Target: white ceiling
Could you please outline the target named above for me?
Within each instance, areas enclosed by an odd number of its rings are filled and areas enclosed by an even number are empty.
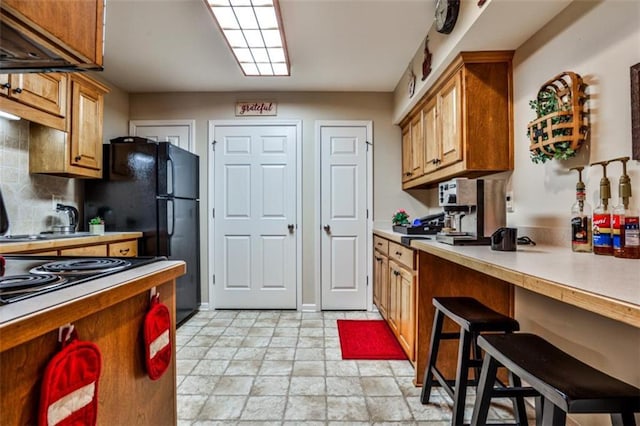
[[[228,48],[203,0],[108,0],[106,11],[104,78],[127,92],[252,91],[393,91],[433,22],[433,0],[279,0],[291,66],[291,77],[244,77]]]

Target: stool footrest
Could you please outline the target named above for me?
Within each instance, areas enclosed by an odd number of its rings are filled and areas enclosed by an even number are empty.
[[[460,334],[455,332],[442,332],[441,334],[440,332],[439,339],[442,340],[451,340],[458,339],[460,338]]]

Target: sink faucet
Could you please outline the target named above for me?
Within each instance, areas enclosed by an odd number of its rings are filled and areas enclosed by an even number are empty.
[[[56,211],[64,211],[68,214],[69,220],[69,227],[71,228],[71,232],[75,232],[78,224],[79,218],[79,213],[77,209],[73,206],[60,204],[56,204]]]

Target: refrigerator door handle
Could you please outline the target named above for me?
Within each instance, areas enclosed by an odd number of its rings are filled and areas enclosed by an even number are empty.
[[[167,232],[169,239],[173,236],[175,228],[175,204],[173,199],[168,199],[166,203],[171,205],[171,210],[167,209],[168,219],[167,217],[168,232]]]
[[[175,165],[173,160],[169,155],[167,158],[167,166],[168,170],[167,179],[167,194],[170,196],[174,196],[175,188]]]

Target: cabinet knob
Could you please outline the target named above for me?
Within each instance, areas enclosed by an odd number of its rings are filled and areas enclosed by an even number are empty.
[[[407,172],[406,171],[405,176],[412,176],[413,173],[411,172]]]
[[[403,254],[401,252],[397,251],[394,253],[398,256],[401,256]]]
[[[22,89],[21,88],[17,88],[13,90],[13,92],[18,94],[22,93]]]
[[[124,249],[120,249],[119,251],[121,255],[125,255],[131,250],[128,248]]]
[[[74,161],[78,162],[83,158],[80,156],[76,156],[74,159]]]
[[[8,82],[5,83],[0,86],[5,89],[9,89],[11,88],[11,84]]]

